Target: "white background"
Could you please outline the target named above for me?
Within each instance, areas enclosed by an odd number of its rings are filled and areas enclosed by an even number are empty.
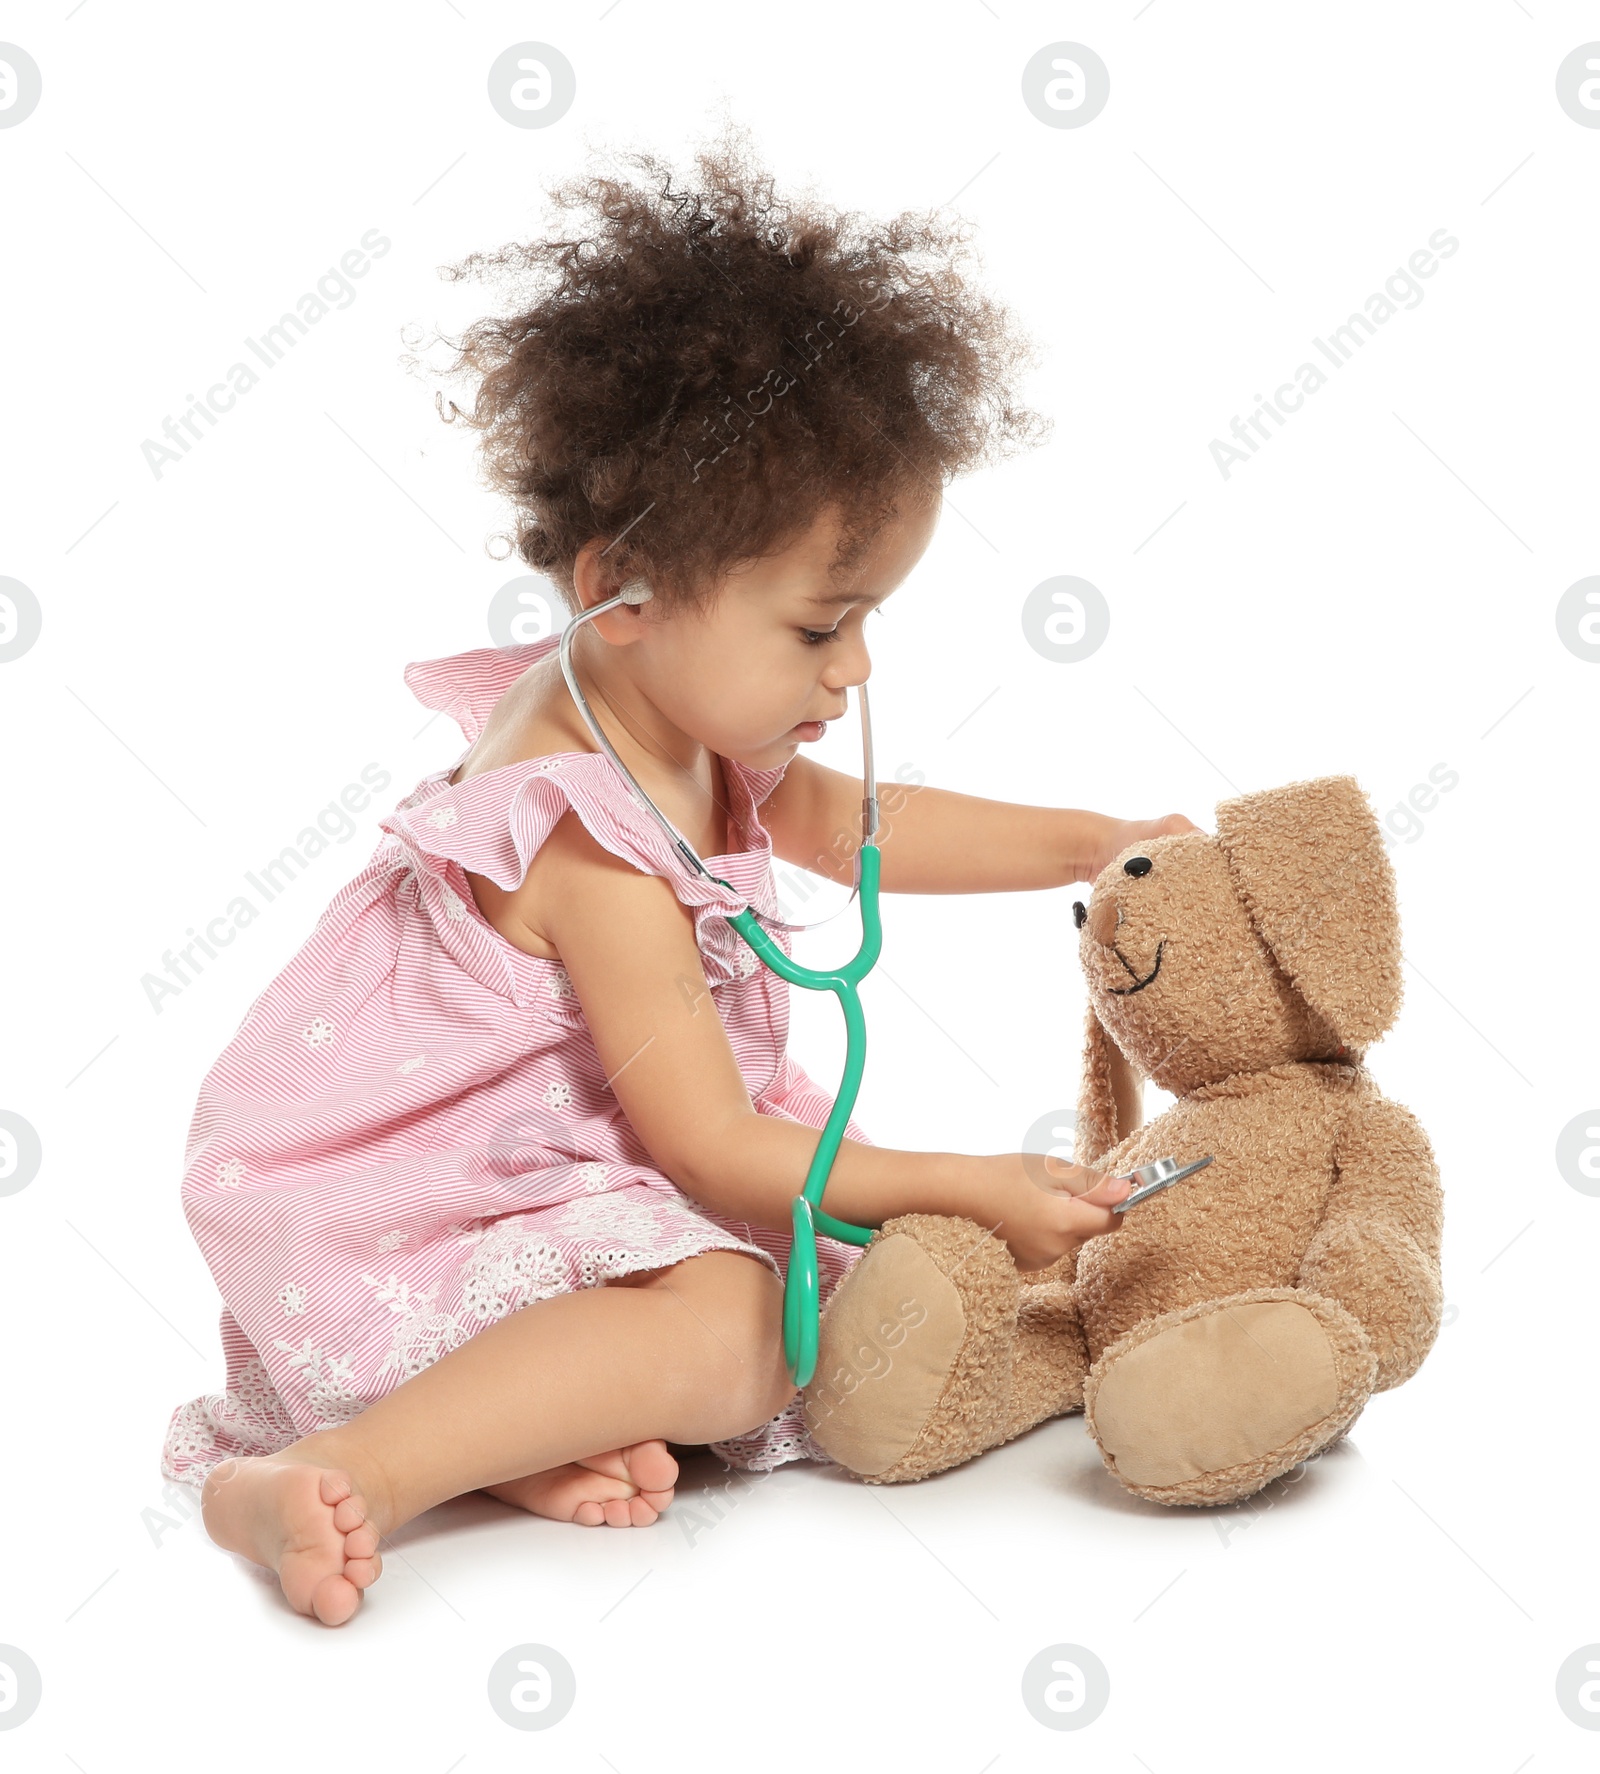
[[[0,139],[6,313],[1,573],[24,581],[44,610],[40,642],[0,671],[7,972],[0,1103],[40,1132],[40,1175],[0,1205],[6,1442],[0,1632],[44,1671],[45,1704],[4,1746],[14,1768],[112,1770],[155,1742],[169,1768],[360,1758],[404,1769],[803,1767],[829,1760],[961,1770],[1395,1767],[1423,1755],[1486,1771],[1591,1767],[1597,1743],[1556,1705],[1557,1668],[1600,1635],[1591,1526],[1597,1200],[1562,1179],[1556,1135],[1597,1102],[1593,904],[1599,668],[1560,644],[1559,595],[1598,571],[1595,310],[1600,139],[1556,104],[1556,67],[1600,29],[1592,4],[1032,5],[735,5],[122,7],[10,7],[0,26],[44,71],[38,111]],[[618,145],[686,151],[723,113],[748,124],[781,186],[878,215],[950,204],[973,220],[983,279],[1040,346],[1027,397],[1056,421],[1043,448],[955,485],[928,555],[871,629],[879,768],[998,798],[1210,823],[1219,798],[1321,774],[1353,772],[1386,816],[1440,763],[1460,778],[1417,823],[1392,816],[1406,958],[1404,1011],[1368,1064],[1431,1135],[1445,1182],[1447,1325],[1419,1375],[1371,1403],[1346,1445],[1245,1507],[1171,1511],[1124,1494],[1072,1416],[924,1485],[864,1488],[808,1463],[756,1481],[715,1529],[578,1530],[462,1500],[404,1529],[355,1622],[335,1632],[298,1617],[165,1496],[156,1456],[173,1405],[222,1381],[215,1287],[181,1217],[180,1153],[199,1078],[371,847],[376,816],[464,747],[402,684],[405,663],[488,644],[487,603],[514,570],[484,549],[506,515],[402,358],[404,329],[470,321],[493,296],[436,268],[538,229],[540,187]],[[1075,1094],[1083,1004],[1069,904],[1084,890],[888,901],[860,1121],[880,1144],[1000,1152]],[[139,449],[372,227],[393,242],[355,292],[159,480]],[[372,762],[393,785],[200,979],[153,1011],[142,981]],[[1442,227],[1460,248],[1255,457],[1224,480],[1207,448]],[[578,1703],[562,1724],[524,1739],[485,1702],[489,1666],[525,1642],[556,1646],[577,1670]],[[576,103],[550,128],[512,128],[485,98],[490,62],[527,38],[555,43],[577,69]],[[1057,573],[1089,578],[1112,610],[1107,643],[1076,666],[1039,658],[1018,619],[1028,590]],[[1109,1670],[1110,1705],[1082,1732],[1048,1731],[1021,1704],[1023,1666],[1056,1643],[1087,1645]],[[1046,128],[1021,101],[1023,65],[1058,40],[1087,43],[1110,68],[1110,103],[1084,128]],[[833,1003],[796,1003],[794,1050],[830,1086],[840,1046]],[[800,951],[815,961],[853,943],[850,915]],[[712,1462],[685,1475],[677,1509],[722,1481]],[[850,722],[824,755],[853,769]]]

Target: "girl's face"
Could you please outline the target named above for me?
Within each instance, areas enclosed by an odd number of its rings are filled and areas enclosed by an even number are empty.
[[[828,576],[839,526],[837,513],[830,508],[795,544],[727,576],[709,611],[660,615],[651,604],[610,614],[611,634],[627,641],[629,678],[675,726],[712,751],[758,770],[787,765],[802,744],[821,738],[823,724],[847,713],[847,689],[867,681],[871,667],[864,632],[867,616],[895,590],[922,556],[937,524],[941,504],[936,500],[925,508],[902,512],[877,535],[870,551],[843,581]]]

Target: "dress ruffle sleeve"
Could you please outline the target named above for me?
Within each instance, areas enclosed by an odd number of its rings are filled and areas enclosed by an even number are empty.
[[[728,886],[693,872],[602,752],[562,752],[475,773],[452,786],[447,780],[455,768],[435,772],[378,824],[418,878],[418,895],[450,947],[464,922],[482,924],[508,953],[488,972],[510,979],[510,990],[521,1002],[523,962],[542,960],[512,949],[478,913],[462,870],[485,876],[507,892],[515,889],[560,818],[571,809],[600,846],[640,870],[667,878],[680,902],[691,909],[709,986],[748,977],[758,962],[725,920],[748,905],[770,918],[778,915],[770,868],[770,841],[756,811],[784,772],[756,771],[724,759],[734,817],[749,847],[705,859],[707,868]],[[495,703],[513,681],[557,644],[549,637],[528,647],[480,650],[406,666],[405,680],[423,704],[451,714],[470,743],[475,741]]]

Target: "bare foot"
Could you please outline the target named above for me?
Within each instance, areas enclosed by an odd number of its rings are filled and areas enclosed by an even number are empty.
[[[365,1501],[345,1470],[288,1460],[280,1456],[230,1459],[219,1464],[205,1480],[201,1503],[203,1522],[212,1541],[277,1572],[285,1597],[296,1610],[329,1625],[342,1625],[357,1612],[363,1591],[382,1573],[378,1529],[368,1521]]]
[[[585,1525],[641,1526],[653,1524],[671,1501],[679,1467],[662,1440],[656,1439],[582,1459],[504,1483],[482,1487],[488,1494],[535,1514]]]

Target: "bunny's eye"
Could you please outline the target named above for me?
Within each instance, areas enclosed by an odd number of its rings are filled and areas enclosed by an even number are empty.
[[[1150,858],[1143,856],[1135,856],[1127,860],[1124,864],[1124,872],[1128,875],[1134,877],[1143,877],[1152,871],[1153,864]]]

